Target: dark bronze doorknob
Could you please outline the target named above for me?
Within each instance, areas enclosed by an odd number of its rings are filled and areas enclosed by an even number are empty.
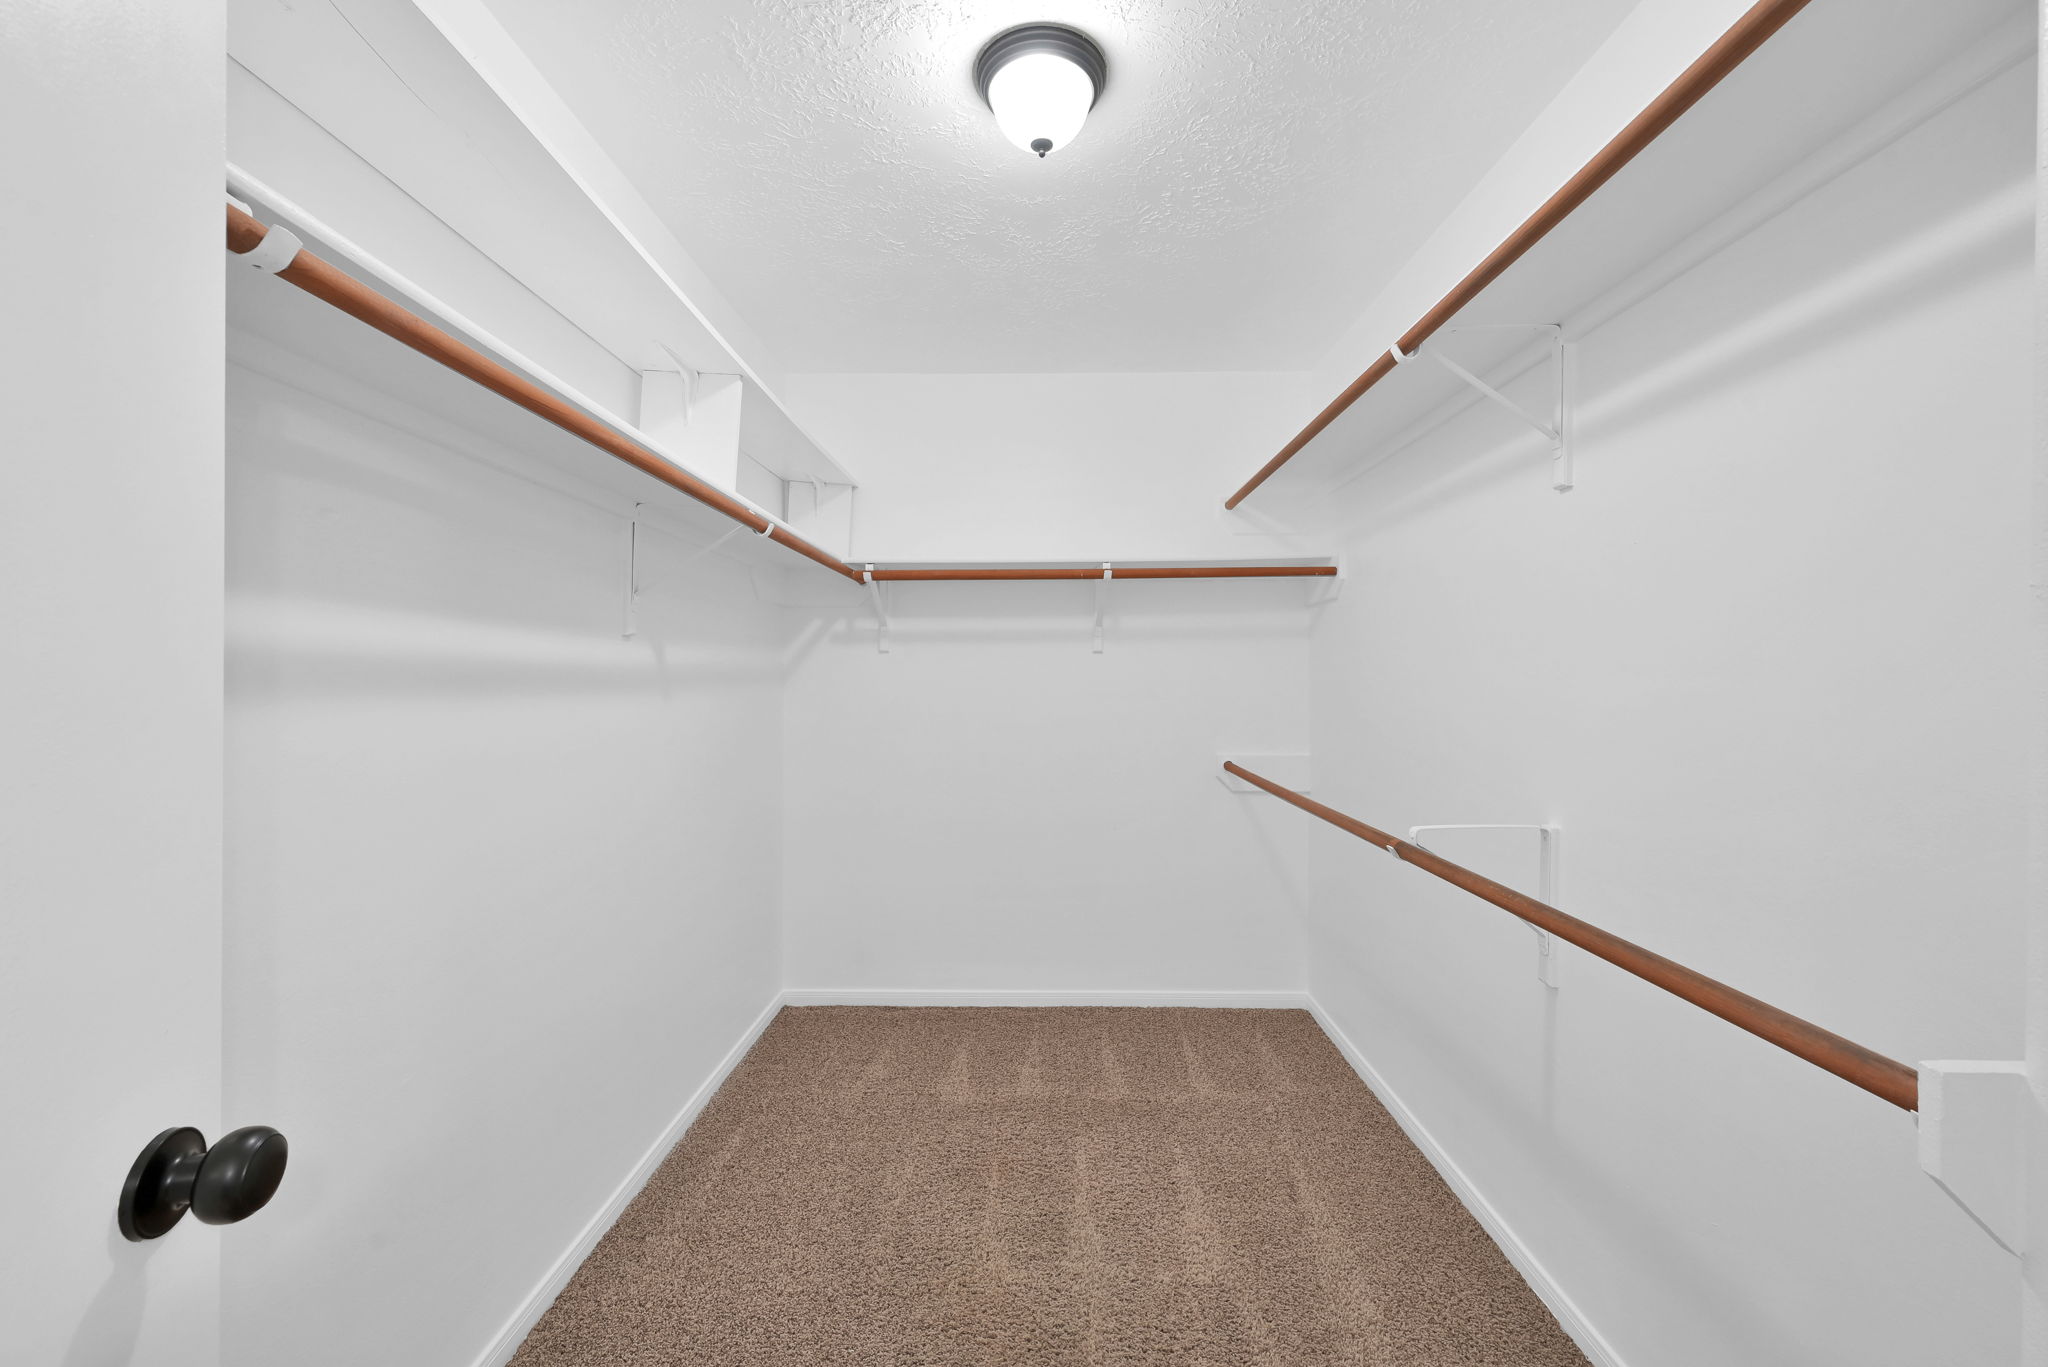
[[[161,1133],[140,1153],[124,1184],[118,1209],[119,1230],[130,1241],[154,1240],[172,1228],[189,1208],[200,1221],[211,1224],[235,1223],[263,1208],[282,1182],[289,1148],[281,1132],[266,1126],[249,1126],[230,1132],[208,1148],[199,1129],[178,1126]]]

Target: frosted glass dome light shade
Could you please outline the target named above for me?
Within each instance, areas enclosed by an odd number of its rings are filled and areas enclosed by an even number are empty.
[[[1093,102],[1094,88],[1084,72],[1062,55],[1040,52],[1023,55],[1004,66],[991,80],[988,99],[1003,134],[1017,147],[1043,155],[1070,142],[1082,127]]]
[[[1063,26],[1035,23],[1009,30],[992,40],[976,59],[975,81],[1004,135],[1015,145],[1042,158],[1077,135],[1103,88],[1107,66],[1100,48],[1083,33]]]

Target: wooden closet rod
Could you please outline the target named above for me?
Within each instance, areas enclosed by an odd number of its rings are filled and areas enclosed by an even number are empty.
[[[1316,566],[1172,566],[1093,568],[975,568],[875,569],[871,576],[876,581],[1079,580],[1102,580],[1222,578],[1329,577],[1338,574],[1336,565]]]
[[[1420,846],[1388,834],[1227,761],[1223,769],[1254,786],[1603,959],[1907,1111],[1917,1111],[1918,1079],[1916,1070],[1855,1043],[1445,859]]]
[[[625,463],[855,583],[865,583],[863,573],[701,479],[680,468],[432,324],[309,251],[301,249],[276,274],[284,280]],[[876,581],[1103,579],[1101,568],[892,569],[872,571]],[[1335,576],[1336,566],[1184,566],[1116,568],[1114,579],[1165,579]],[[227,247],[239,256],[255,249],[270,229],[232,203],[227,206]]]
[[[1402,354],[1411,354],[1609,180],[1807,5],[1807,0],[1759,0],[1729,30],[1397,341]],[[1391,349],[1374,362],[1224,503],[1233,510],[1399,364]]]
[[[559,428],[779,544],[859,584],[861,575],[832,555],[782,527],[712,485],[683,470],[431,324],[311,252],[301,249],[277,275],[281,278],[434,361],[514,403]],[[254,251],[269,230],[258,220],[231,204],[227,206],[227,247],[236,254]]]

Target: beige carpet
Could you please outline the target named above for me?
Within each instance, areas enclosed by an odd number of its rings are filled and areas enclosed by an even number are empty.
[[[525,1342],[513,1366],[926,1367],[1238,1367],[1544,1367],[1585,1362],[1523,1282],[1304,1012],[1142,1008],[792,1008],[783,1012]]]

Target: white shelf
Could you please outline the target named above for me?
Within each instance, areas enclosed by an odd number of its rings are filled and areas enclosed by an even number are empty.
[[[448,230],[631,372],[675,368],[675,358],[701,373],[739,375],[745,387],[741,439],[745,453],[783,478],[852,485],[856,478],[820,446],[779,402],[761,345],[672,241],[649,248],[653,228],[617,199],[631,187],[605,186],[589,158],[567,165],[562,125],[540,129],[508,105],[498,89],[413,3],[362,0],[298,7],[281,0],[250,0],[237,8],[229,55],[267,90],[231,106],[230,154],[250,172],[438,293],[445,288],[433,269],[413,259],[423,234]],[[418,228],[387,204],[373,229],[352,199],[366,196],[365,167],[411,202]],[[298,128],[249,127],[256,108],[271,124],[303,119]],[[327,139],[352,153],[357,166],[324,154]],[[523,344],[519,332],[505,328],[509,342]],[[491,74],[503,85],[502,58]]]

